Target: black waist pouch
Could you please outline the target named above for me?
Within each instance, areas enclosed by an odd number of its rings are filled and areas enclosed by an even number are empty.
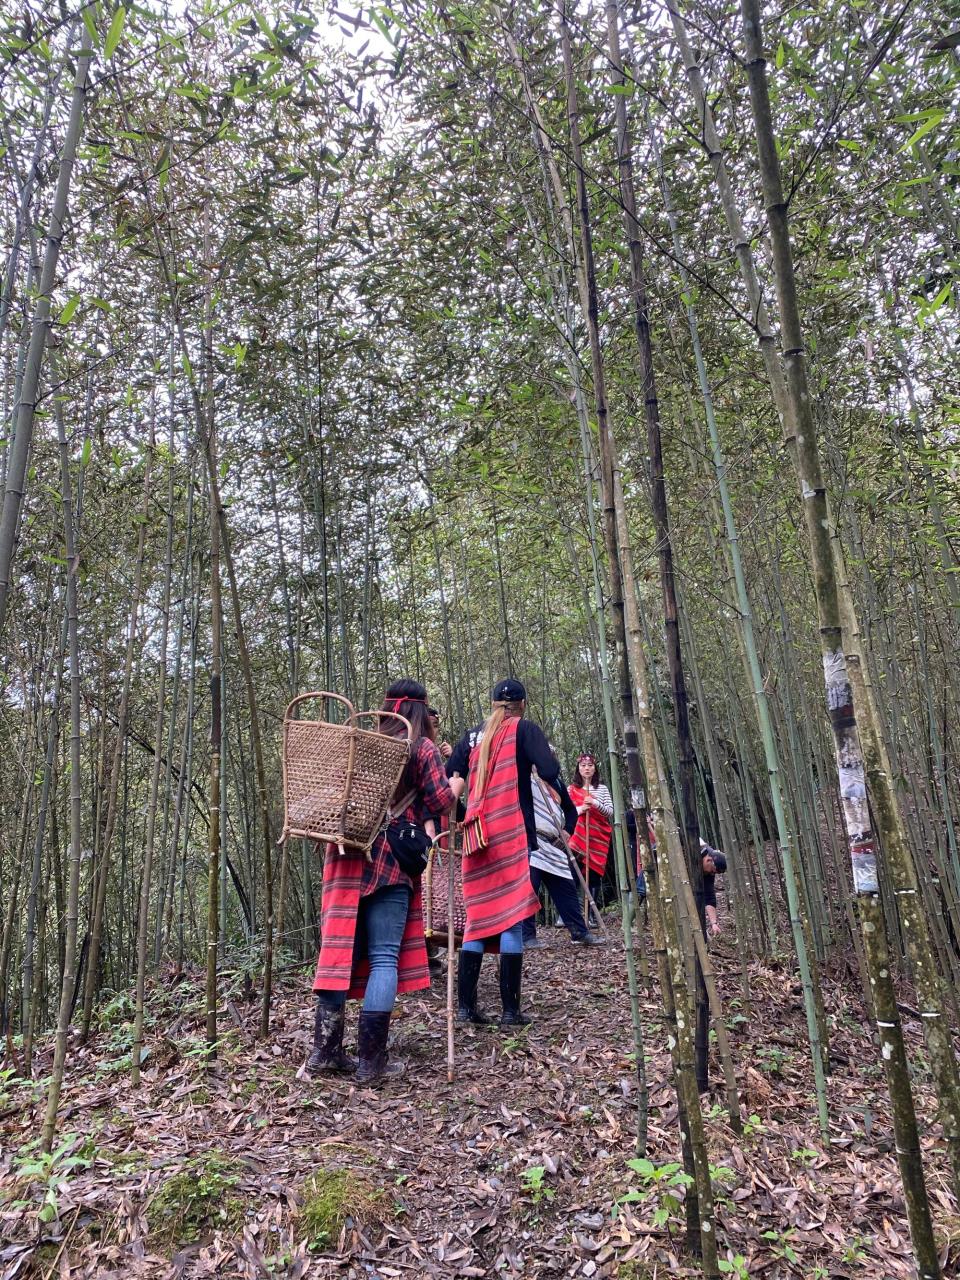
[[[403,872],[412,877],[421,876],[427,865],[427,853],[432,842],[430,837],[422,826],[406,819],[400,818],[393,821],[387,826],[386,833],[389,846],[395,860]]]

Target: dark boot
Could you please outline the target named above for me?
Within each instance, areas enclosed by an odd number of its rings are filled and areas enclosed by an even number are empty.
[[[520,1026],[529,1024],[532,1020],[520,1011],[520,1002],[523,958],[522,954],[508,954],[500,956],[500,989],[503,1011],[500,1021],[500,1026]]]
[[[398,1075],[404,1071],[403,1064],[398,1062],[392,1063],[388,1061],[387,1043],[391,1018],[391,1012],[373,1012],[361,1011],[358,1026],[358,1051],[359,1063],[356,1075],[357,1082],[361,1084],[372,1083],[384,1077]]]
[[[307,1074],[314,1077],[327,1073],[340,1072],[353,1072],[358,1062],[343,1051],[342,1045],[345,1019],[345,1005],[335,1009],[318,998],[316,1004],[313,1050],[306,1064]]]
[[[469,952],[462,949],[459,954],[458,967],[458,1009],[456,1018],[459,1023],[468,1022],[477,1025],[488,1025],[491,1020],[477,1008],[477,989],[484,953]]]

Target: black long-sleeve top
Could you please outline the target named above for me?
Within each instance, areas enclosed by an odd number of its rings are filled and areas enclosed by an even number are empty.
[[[716,874],[721,874],[727,872],[727,861],[723,852],[708,845],[701,839],[700,851],[701,857],[712,856],[716,869],[715,873],[703,872],[704,898],[704,904],[713,907],[717,907],[716,886]]]
[[[534,767],[541,779],[558,793],[567,833],[573,834],[578,816],[563,779],[560,766],[542,729],[532,721],[521,719],[518,726],[516,740],[519,801],[530,849],[537,848],[537,835],[532,793],[531,772]],[[458,742],[446,763],[447,777],[457,775],[468,780],[470,754],[482,736],[483,726],[479,725],[467,731]]]

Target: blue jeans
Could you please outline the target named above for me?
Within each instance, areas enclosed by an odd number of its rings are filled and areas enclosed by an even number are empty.
[[[575,884],[572,880],[531,866],[530,875],[534,892],[539,893],[542,884],[546,886],[561,918],[573,939],[581,939],[588,931],[588,926],[584,919],[580,897]],[[536,916],[532,916],[522,923],[524,942],[532,941],[536,936]]]
[[[499,935],[500,954],[523,954],[523,943],[522,930],[523,922],[519,922]],[[485,940],[479,939],[463,943],[462,951],[477,953],[482,955],[485,951]]]
[[[411,899],[411,891],[406,885],[391,885],[377,890],[372,894],[361,898],[358,907],[353,957],[354,966],[365,955],[370,967],[363,1004],[364,1012],[391,1012],[396,999],[398,980],[398,959]],[[324,991],[318,993],[320,999],[330,1008],[341,1008],[347,999],[347,991]]]

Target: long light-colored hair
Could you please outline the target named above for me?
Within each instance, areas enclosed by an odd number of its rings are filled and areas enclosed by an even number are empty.
[[[477,794],[482,794],[486,783],[490,752],[493,739],[506,718],[522,716],[524,701],[498,701],[492,703],[492,710],[484,724],[480,741],[478,745],[479,754],[477,763],[475,787]]]

